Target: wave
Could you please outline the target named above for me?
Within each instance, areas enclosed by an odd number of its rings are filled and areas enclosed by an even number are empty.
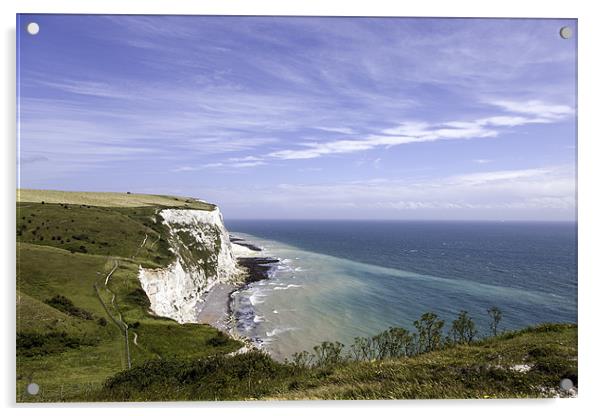
[[[297,328],[291,327],[287,327],[283,328],[276,328],[270,331],[268,331],[266,332],[266,336],[271,338],[277,335],[287,332],[295,330]]]
[[[273,290],[287,290],[291,288],[299,288],[303,287],[302,285],[290,284],[286,285],[288,286],[279,286],[274,288]]]

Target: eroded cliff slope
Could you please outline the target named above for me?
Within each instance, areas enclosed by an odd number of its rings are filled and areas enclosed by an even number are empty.
[[[187,209],[163,209],[159,214],[169,231],[168,240],[176,260],[164,269],[147,269],[140,267],[139,274],[140,283],[151,301],[151,310],[157,315],[171,318],[181,323],[197,322],[197,316],[203,305],[203,295],[217,284],[237,282],[241,279],[242,273],[233,254],[229,236],[217,207],[210,211]]]

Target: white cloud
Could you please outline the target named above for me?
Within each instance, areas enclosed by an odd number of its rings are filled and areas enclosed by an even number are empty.
[[[504,181],[504,182],[518,179],[539,177],[550,173],[550,170],[546,169],[526,169],[522,170],[512,170],[494,171],[473,173],[448,177],[448,181],[452,184],[468,185],[472,186],[485,184],[491,182]]]
[[[348,135],[353,134],[356,132],[352,129],[347,127],[315,127],[316,129],[325,131],[330,132],[345,134]]]
[[[323,142],[309,142],[301,143],[302,148],[280,150],[269,153],[267,157],[278,159],[309,159],[332,154],[342,154],[369,150],[380,147],[394,146],[412,143],[427,142],[442,140],[452,140],[486,138],[497,137],[501,132],[500,128],[520,126],[530,124],[553,123],[573,113],[569,106],[547,104],[540,101],[533,100],[522,103],[507,101],[495,101],[490,104],[516,113],[525,114],[533,117],[527,117],[520,115],[499,115],[481,118],[471,121],[456,120],[437,124],[420,121],[404,122],[395,127],[385,129],[379,134],[373,134],[361,139],[347,139]]]
[[[489,103],[510,112],[524,114],[537,117],[548,122],[566,117],[571,115],[575,112],[571,106],[546,103],[538,100],[517,101],[501,100],[496,100]]]
[[[216,191],[216,199],[227,199],[232,207],[239,203],[242,207],[250,197],[258,204],[271,207],[272,211],[281,209],[288,215],[309,216],[312,211],[334,218],[405,218],[520,219],[573,219],[575,204],[575,178],[573,169],[568,166],[548,166],[510,170],[470,172],[464,174],[427,178],[407,178],[402,180],[380,179],[353,181],[340,181],[323,184],[303,184],[285,183],[275,186],[256,185],[251,188],[221,189]],[[355,206],[353,210],[345,209],[351,205]]]

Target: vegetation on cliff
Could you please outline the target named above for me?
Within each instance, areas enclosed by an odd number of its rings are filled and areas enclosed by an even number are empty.
[[[463,310],[444,332],[445,323],[432,313],[425,313],[415,322],[413,329],[391,328],[372,337],[357,338],[352,345],[345,346],[335,341],[327,341],[315,347],[312,352],[300,352],[283,364],[258,351],[230,355],[243,345],[208,325],[184,324],[154,316],[149,310],[150,302],[138,279],[139,264],[150,268],[165,267],[175,259],[167,238],[169,231],[157,211],[164,208],[212,210],[213,205],[185,198],[123,194],[69,193],[54,191],[20,191],[17,215],[17,401],[245,400],[262,399],[361,399],[547,397],[564,394],[557,388],[561,379],[568,378],[577,386],[577,326],[568,324],[548,324],[513,332],[499,333],[502,312],[492,307],[488,312],[491,318],[490,337],[477,333],[471,318]],[[32,381],[40,386],[40,393],[34,396],[26,394],[26,386]],[[211,254],[192,250],[190,255],[207,256]]]

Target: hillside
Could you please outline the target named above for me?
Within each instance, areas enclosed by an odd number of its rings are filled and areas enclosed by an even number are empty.
[[[549,324],[513,332],[467,345],[457,345],[412,357],[366,362],[344,362],[333,365],[310,367],[279,363],[258,352],[230,357],[217,357],[195,361],[169,360],[153,361],[110,378],[102,390],[79,397],[84,400],[155,401],[182,400],[286,400],[329,399],[401,399],[482,398],[551,397],[568,397],[574,394],[561,391],[558,386],[561,379],[568,378],[577,384],[577,326],[567,324]]]
[[[167,267],[177,259],[178,251],[172,250],[172,233],[160,214],[163,209],[181,209],[207,212],[215,210],[215,206],[187,198],[142,195],[20,190],[18,194],[17,213],[17,395],[18,401],[63,400],[79,392],[98,388],[108,376],[150,359],[171,357],[183,359],[197,358],[234,351],[242,345],[207,325],[181,325],[173,320],[155,316],[150,310],[150,302],[138,279],[140,265],[151,270]],[[28,396],[23,389],[29,382],[36,382],[42,389],[38,396]],[[197,249],[189,260],[194,263],[211,264]]]
[[[558,391],[559,380],[569,378],[577,385],[577,325],[547,324],[465,344],[442,343],[443,348],[406,357],[353,361],[347,356],[313,365],[298,361],[283,364],[258,351],[229,356],[243,344],[207,325],[192,323],[197,302],[202,302],[202,292],[214,284],[239,278],[219,209],[214,205],[188,198],[147,195],[20,190],[17,205],[17,401],[110,401],[360,399],[549,397],[568,394]],[[31,381],[40,385],[40,394],[31,397],[24,390]]]

